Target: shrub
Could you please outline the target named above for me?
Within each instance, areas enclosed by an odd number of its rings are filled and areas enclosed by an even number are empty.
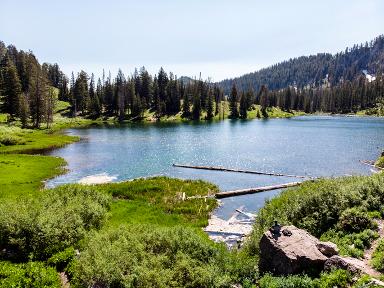
[[[275,277],[269,274],[266,274],[260,279],[258,283],[260,288],[308,288],[315,287],[312,279],[307,276],[303,275],[296,275],[284,277]]]
[[[13,135],[0,134],[0,146],[3,145],[7,146],[16,145],[24,145],[26,142],[23,138]]]
[[[90,186],[72,185],[57,188],[52,190],[48,190],[35,199],[24,198],[18,200],[13,203],[8,202],[0,204],[0,245],[10,251],[14,258],[21,260],[31,259],[42,260],[49,258],[52,255],[76,243],[85,236],[86,231],[100,228],[108,210],[110,197],[103,193],[95,191]]]
[[[372,255],[372,259],[371,261],[374,268],[382,272],[384,272],[384,240],[381,240],[379,244],[376,249]]]
[[[359,208],[353,207],[354,208],[345,209],[347,210],[343,211],[340,217],[337,226],[338,224],[338,229],[348,232],[358,232],[362,231],[366,229],[370,229],[374,228],[374,224],[366,212],[361,211]]]
[[[316,288],[331,288],[338,287],[342,288],[347,287],[352,283],[352,275],[348,271],[338,269],[340,270],[335,270],[329,273],[322,273],[319,279],[316,279],[314,282]]]
[[[384,156],[381,156],[375,163],[375,165],[379,167],[384,168]]]
[[[230,260],[225,257],[228,253],[223,246],[219,246],[198,235],[194,229],[181,227],[163,228],[148,226],[138,226],[134,225],[117,230],[105,231],[101,233],[93,233],[89,238],[89,242],[84,251],[81,251],[79,258],[75,260],[73,269],[74,277],[74,283],[82,287],[98,286],[107,287],[228,287],[231,282],[231,278],[222,265]]]
[[[47,267],[41,262],[29,262],[25,264],[14,264],[7,262],[0,262],[0,287],[27,288],[56,287],[60,288],[61,286],[60,280],[57,273],[55,269],[51,267]]]
[[[75,250],[73,247],[69,247],[64,250],[57,253],[53,255],[48,259],[47,263],[52,266],[53,266],[59,271],[63,271],[74,258],[75,254]]]

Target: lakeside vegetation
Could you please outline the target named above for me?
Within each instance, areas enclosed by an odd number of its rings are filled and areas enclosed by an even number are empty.
[[[375,81],[369,81],[361,75],[355,75],[346,81],[334,78],[320,81],[313,87],[309,84],[299,87],[289,80],[283,88],[269,90],[265,84],[254,90],[232,83],[226,94],[220,83],[179,77],[161,69],[157,75],[152,76],[143,68],[126,78],[120,69],[116,79],[110,75],[97,80],[83,71],[69,80],[56,64],[40,64],[32,52],[19,51],[13,46],[6,46],[0,41],[0,107],[0,155],[0,179],[0,287],[62,287],[58,272],[64,272],[73,287],[229,287],[240,284],[244,287],[361,287],[370,281],[366,275],[357,281],[346,271],[337,270],[311,278],[306,275],[283,277],[258,274],[258,244],[261,236],[275,220],[305,229],[322,240],[336,242],[342,254],[359,258],[378,236],[376,220],[384,217],[384,173],[366,177],[353,177],[306,182],[298,188],[288,190],[268,202],[259,212],[253,233],[241,250],[228,251],[224,245],[213,243],[202,230],[217,202],[213,199],[187,197],[217,193],[218,187],[207,182],[173,179],[162,177],[91,186],[74,184],[61,186],[53,189],[43,189],[42,181],[65,172],[63,158],[26,154],[39,153],[78,141],[79,137],[62,134],[62,129],[73,127],[85,127],[93,124],[132,121],[188,121],[234,119],[263,119],[289,117],[322,111],[333,113],[358,113],[366,115],[383,115],[384,78],[378,73]],[[372,266],[383,273],[384,245],[382,240],[373,255]],[[376,161],[377,166],[384,167],[384,157]]]

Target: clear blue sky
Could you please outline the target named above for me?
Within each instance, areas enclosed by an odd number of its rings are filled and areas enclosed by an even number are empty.
[[[275,0],[271,1],[247,0],[141,0],[133,1],[67,0],[63,1],[47,0],[0,0],[0,40],[24,50],[32,50],[41,62],[58,63],[67,74],[81,69],[100,75],[103,68],[115,74],[120,66],[125,74],[133,73],[134,67],[145,66],[152,73],[157,72],[160,66],[179,75],[196,76],[201,72],[204,78],[210,77],[215,81],[253,71],[296,56],[327,52],[334,53],[354,44],[364,42],[384,33],[384,0],[326,0],[322,1],[294,0]]]

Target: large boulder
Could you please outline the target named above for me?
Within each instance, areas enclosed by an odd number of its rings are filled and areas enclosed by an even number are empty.
[[[277,275],[281,275],[296,274],[304,272],[314,273],[318,273],[323,270],[324,264],[330,255],[331,256],[337,254],[337,247],[333,243],[325,242],[321,242],[306,231],[293,226],[284,226],[279,229],[272,230],[265,232],[260,241],[260,271],[263,273],[268,272]]]

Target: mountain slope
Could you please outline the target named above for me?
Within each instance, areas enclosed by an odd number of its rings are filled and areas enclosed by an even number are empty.
[[[370,75],[380,73],[384,71],[384,35],[381,35],[369,43],[367,42],[363,45],[355,45],[351,48],[348,48],[343,52],[338,53],[334,55],[328,53],[324,53],[308,56],[303,56],[285,61],[257,71],[236,78],[223,80],[217,84],[222,87],[227,94],[235,81],[238,88],[242,90],[247,90],[252,88],[256,91],[260,90],[261,85],[265,85],[271,90],[277,90],[293,85],[301,88],[308,85],[313,86],[320,86],[326,78],[332,86],[343,80],[352,80],[363,73],[365,69]]]

